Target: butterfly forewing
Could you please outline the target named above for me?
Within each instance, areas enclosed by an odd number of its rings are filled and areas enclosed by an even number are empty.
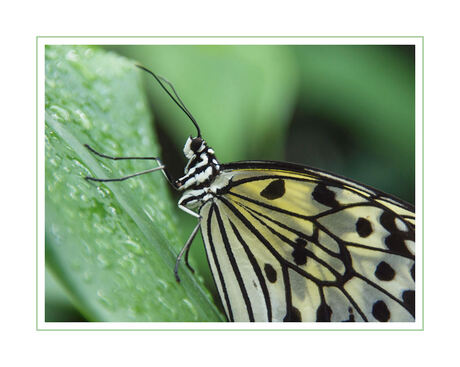
[[[415,214],[409,205],[366,186],[326,173],[298,166],[269,162],[243,162],[229,165],[220,173],[222,182],[226,182],[213,199],[203,205],[200,211],[202,218],[202,232],[211,268],[229,320],[234,321],[414,321],[415,279],[414,275],[415,251],[414,232]]]

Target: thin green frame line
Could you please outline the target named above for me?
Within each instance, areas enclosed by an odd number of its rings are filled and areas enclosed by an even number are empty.
[[[423,329],[235,329],[230,329],[38,329],[38,331],[106,331],[158,331],[216,331],[277,331],[340,331],[348,331],[346,332],[355,331],[423,331]]]
[[[36,36],[36,137],[36,236],[36,330],[39,331],[424,331],[424,317],[425,313],[424,304],[424,36]],[[422,293],[422,323],[421,328],[411,329],[307,329],[222,329],[85,329],[42,329],[38,327],[38,43],[40,38],[172,38],[265,38],[323,38],[321,39],[331,38],[413,38],[422,40],[421,48],[422,56],[422,76],[421,80],[422,88],[422,96],[421,100],[422,114],[422,168],[422,180],[421,184],[422,196]]]
[[[422,330],[424,330],[424,310],[425,312],[424,303],[424,283],[425,285],[424,278],[424,268],[425,270],[424,263],[424,39],[422,36],[422,82],[422,96],[421,100],[422,112],[422,189],[421,187],[422,193]]]
[[[424,38],[424,36],[359,36],[227,36],[189,36],[191,35],[183,36],[147,36],[143,35],[137,36],[74,36],[58,36],[55,35],[51,36],[37,36],[37,38],[164,38],[168,39],[177,38],[217,38],[215,39],[224,38],[275,38],[279,39],[284,38],[318,38],[322,39],[329,38],[373,38],[371,39],[380,38]]]
[[[35,102],[36,104],[35,108],[36,112],[36,122],[35,131],[36,135],[35,144],[35,163],[36,175],[35,196],[36,194],[35,203],[35,208],[36,218],[35,222],[36,228],[35,227],[36,241],[35,257],[36,275],[35,279],[36,287],[36,308],[35,312],[36,320],[36,328],[38,331],[38,290],[38,252],[38,36],[36,39],[36,64],[35,68],[36,76],[35,80],[36,82],[36,98]]]

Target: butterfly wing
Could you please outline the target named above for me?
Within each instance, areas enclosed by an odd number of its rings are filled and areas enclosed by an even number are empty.
[[[229,321],[414,321],[415,309],[415,216],[413,207],[395,198],[356,182],[318,170],[285,163],[255,161],[235,163],[223,166],[218,182],[220,186],[215,199],[204,204],[200,211],[202,217],[201,228],[211,269]]]

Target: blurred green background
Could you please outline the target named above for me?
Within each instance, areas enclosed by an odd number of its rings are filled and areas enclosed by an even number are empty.
[[[47,112],[52,104],[48,102],[59,96],[59,89],[52,90],[49,85],[71,73],[61,65],[70,61],[83,86],[90,85],[84,104],[91,106],[92,87],[100,75],[112,82],[120,73],[108,73],[118,55],[125,56],[123,67],[127,70],[138,62],[171,81],[186,105],[200,125],[203,136],[214,149],[219,160],[225,162],[251,159],[288,161],[319,168],[348,177],[399,197],[413,204],[415,195],[415,61],[414,46],[185,46],[121,46],[86,47],[57,46],[47,49]],[[129,300],[107,313],[97,311],[99,307],[107,307],[107,300],[92,305],[84,299],[97,293],[97,287],[85,293],[87,280],[78,281],[79,272],[67,273],[68,266],[59,251],[66,246],[51,230],[57,217],[51,204],[57,193],[47,188],[46,237],[47,255],[46,301],[46,321],[146,321],[177,320],[204,321],[222,320],[218,313],[208,319],[169,316],[167,308],[156,316],[154,308],[144,307],[139,313],[129,309]],[[185,161],[181,150],[187,137],[196,133],[187,118],[148,75],[141,74],[140,93],[146,88],[147,97],[135,96],[140,100],[144,98],[150,114],[151,140],[159,142],[158,151],[146,154],[158,154],[176,178],[182,174]],[[174,243],[173,249],[177,251],[197,221],[172,207],[179,196],[171,191],[172,200],[162,193],[162,198],[171,202],[172,229],[178,227],[176,239],[172,233],[164,236]],[[201,238],[197,236],[191,251],[191,263],[198,271],[199,283],[209,290],[219,309],[220,305],[207,265]],[[110,153],[117,152],[123,138],[121,133],[106,144],[99,139],[98,149]],[[114,114],[109,125],[100,130],[107,134],[130,116]],[[105,88],[120,88],[122,93],[129,91],[128,84],[118,83]],[[100,126],[93,120],[89,135],[95,137]],[[163,180],[162,174],[151,174],[146,183]],[[61,105],[79,97],[70,94],[62,97]],[[172,283],[170,289],[181,289],[187,285]],[[72,60],[67,57],[71,50],[80,56]],[[51,149],[46,162],[47,169],[54,153]],[[95,273],[95,284],[106,281]],[[141,72],[127,72],[135,80]],[[138,285],[130,285],[134,295]],[[139,199],[139,208],[147,202]],[[202,313],[211,314],[207,310],[204,304]],[[180,299],[182,290],[178,290],[176,296]],[[131,105],[138,103],[132,96]],[[121,154],[131,153],[120,148]],[[53,174],[49,169],[49,176],[51,181]],[[91,190],[89,185],[81,190]]]

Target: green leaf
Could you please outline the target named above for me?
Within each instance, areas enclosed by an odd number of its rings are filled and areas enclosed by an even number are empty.
[[[199,274],[192,274],[183,265],[180,269],[181,283],[177,285],[173,273],[175,258],[187,235],[181,232],[175,212],[175,204],[170,198],[162,173],[155,173],[119,183],[98,184],[87,182],[84,177],[89,176],[114,178],[151,168],[149,161],[111,161],[96,157],[82,145],[87,144],[106,154],[118,156],[156,156],[159,149],[151,128],[146,99],[141,86],[140,72],[130,60],[90,47],[49,46],[46,50],[45,181],[46,221],[46,264],[66,290],[74,304],[84,316],[93,321],[223,321],[224,318],[203,286]]]

